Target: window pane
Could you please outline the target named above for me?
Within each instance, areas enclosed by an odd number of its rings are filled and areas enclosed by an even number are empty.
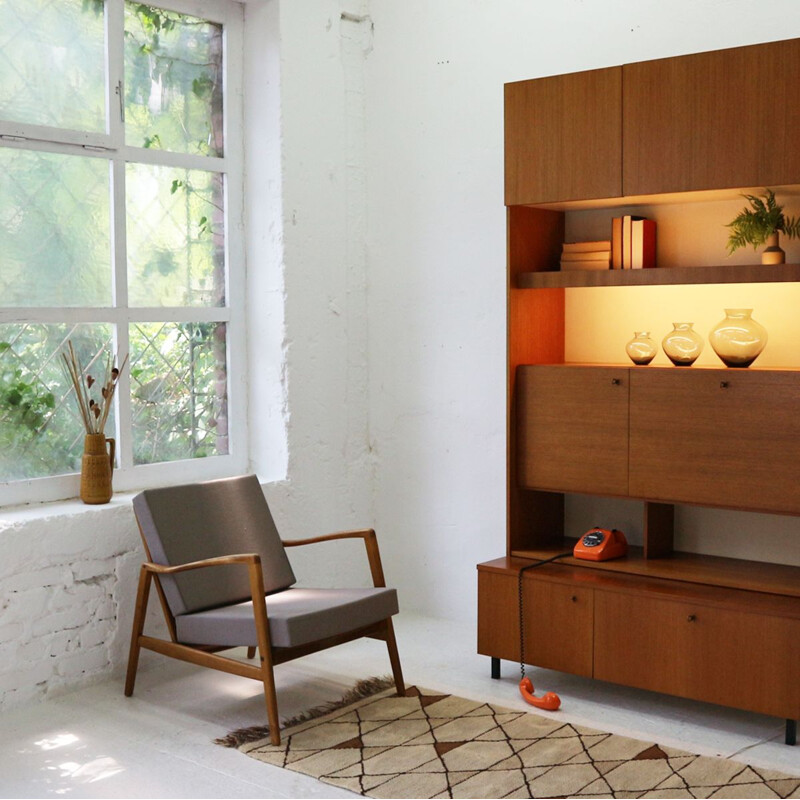
[[[68,339],[72,341],[77,355],[88,374],[101,374],[105,359],[112,351],[110,325],[34,324],[0,324],[0,480],[5,481],[49,476],[79,471],[85,431],[79,413],[72,386],[60,368],[61,349]],[[114,411],[113,407],[105,430],[108,436],[114,436]]]
[[[228,454],[226,327],[224,323],[151,323],[132,325],[130,331],[130,349],[134,464],[144,464]]]
[[[109,216],[109,168],[107,160],[53,154],[0,147],[0,306],[109,306],[111,302],[111,278]]]
[[[125,52],[126,142],[133,146],[162,148],[167,150],[217,156],[222,154],[223,136],[222,27],[197,18],[155,8],[136,2],[127,2],[125,8]]]
[[[105,132],[105,72],[103,0],[0,0],[0,118],[11,121],[96,132]]]
[[[129,299],[130,306],[222,306],[225,300],[224,220],[222,176],[218,173],[135,164],[127,166],[127,223]]]

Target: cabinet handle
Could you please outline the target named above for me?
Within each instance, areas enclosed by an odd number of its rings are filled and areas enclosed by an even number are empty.
[[[721,381],[720,384],[720,388],[725,389],[729,387],[729,382],[727,381]]]
[[[612,385],[619,386],[617,385],[621,385],[621,379],[619,378],[612,378],[611,381]]]
[[[691,622],[695,622],[696,620],[697,619],[695,614],[689,614],[687,618],[687,621],[691,623]]]
[[[577,596],[573,595],[571,597],[571,601],[574,603],[578,602],[577,601]]]

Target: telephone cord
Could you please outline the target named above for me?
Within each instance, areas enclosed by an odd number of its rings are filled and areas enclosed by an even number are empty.
[[[547,564],[563,558],[570,557],[573,555],[572,551],[568,551],[551,557],[525,566],[520,569],[518,576],[519,621],[520,643],[520,659],[521,679],[525,678],[524,622],[523,601],[523,573],[527,571]]]

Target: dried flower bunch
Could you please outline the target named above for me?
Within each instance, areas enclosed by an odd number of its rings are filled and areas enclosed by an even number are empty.
[[[109,354],[107,355],[103,379],[100,385],[100,398],[98,403],[91,397],[90,391],[97,382],[91,375],[87,374],[84,385],[83,376],[83,368],[75,352],[71,341],[69,341],[67,352],[62,352],[63,366],[66,375],[72,383],[85,429],[87,434],[93,434],[104,433],[105,427],[118,381],[127,361],[127,355],[118,369]]]

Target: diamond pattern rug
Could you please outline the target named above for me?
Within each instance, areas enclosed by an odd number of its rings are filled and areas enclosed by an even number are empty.
[[[649,798],[725,798],[800,797],[800,774],[795,777],[721,758],[708,757],[563,722],[556,716],[545,716],[475,701],[410,686],[405,697],[396,697],[392,688],[283,730],[281,746],[272,746],[267,738],[238,745],[241,751],[263,762],[299,772],[365,796],[377,798]],[[254,735],[240,730],[219,743],[234,744]]]

